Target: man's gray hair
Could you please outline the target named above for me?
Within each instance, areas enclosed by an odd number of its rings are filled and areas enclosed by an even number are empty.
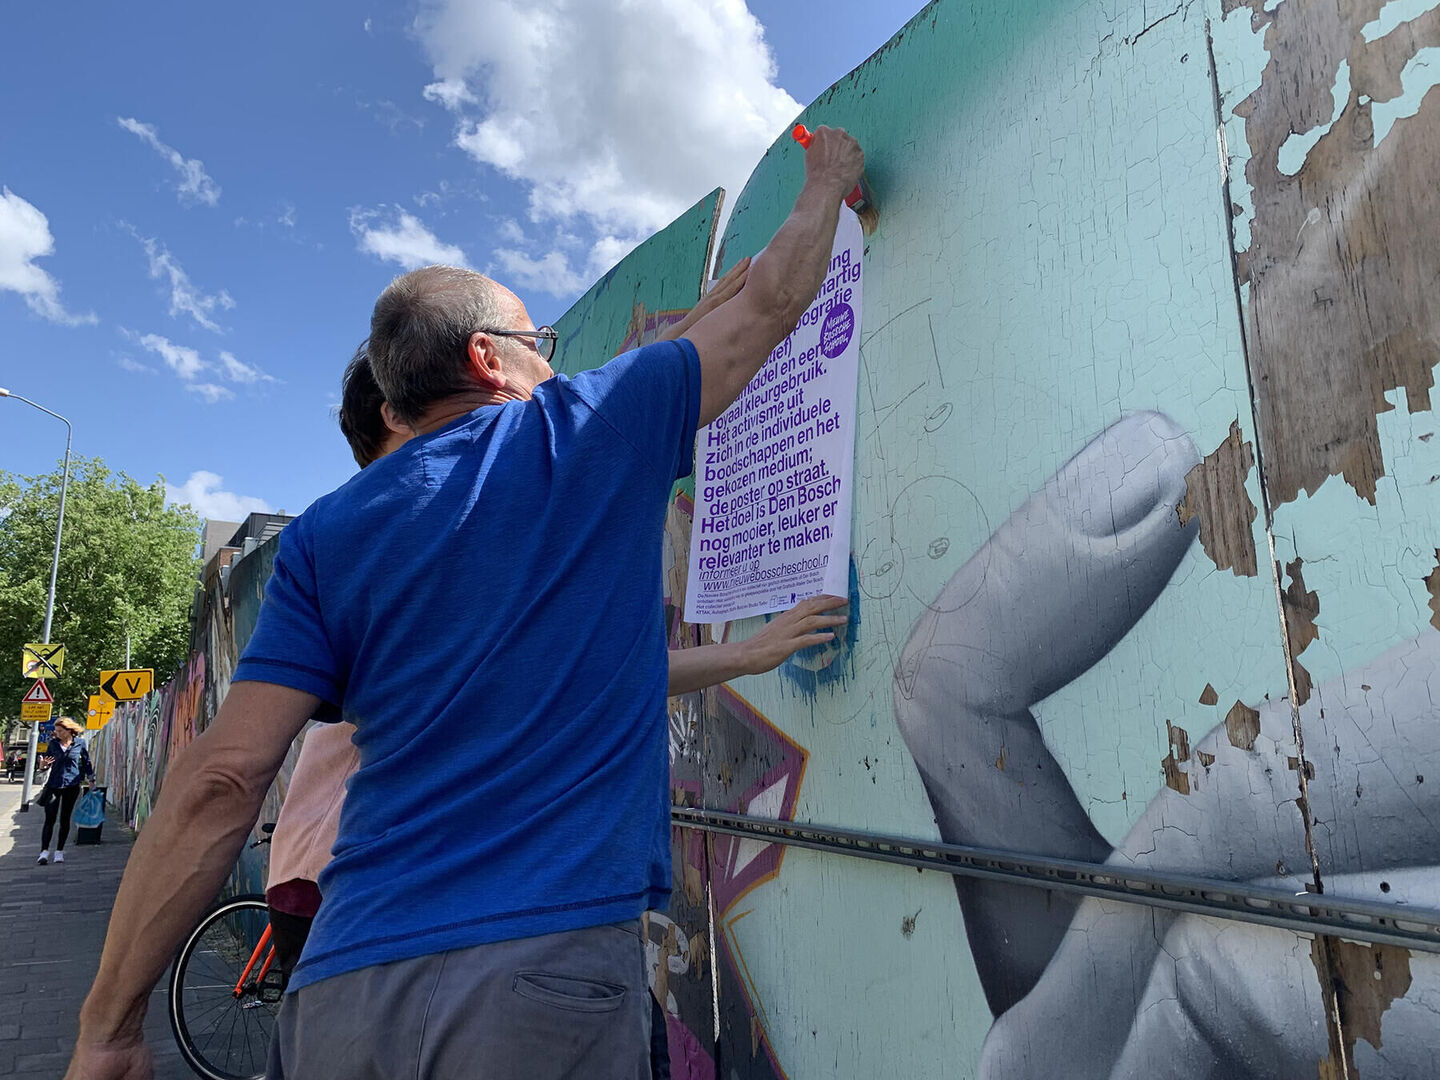
[[[472,270],[433,264],[396,277],[375,301],[368,350],[373,376],[399,421],[413,425],[433,403],[454,394],[474,390],[477,384],[468,371],[466,350],[471,335],[477,330],[502,327],[502,289],[491,279]]]

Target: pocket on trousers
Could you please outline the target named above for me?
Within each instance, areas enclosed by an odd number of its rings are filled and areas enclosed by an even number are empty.
[[[603,981],[538,971],[520,971],[515,974],[512,989],[518,994],[540,1003],[577,1012],[600,1013],[613,1011],[619,1008],[627,994],[624,987]]]

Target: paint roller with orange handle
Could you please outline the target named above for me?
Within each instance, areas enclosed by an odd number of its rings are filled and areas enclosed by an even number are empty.
[[[864,234],[868,235],[873,233],[878,224],[878,213],[875,207],[873,196],[863,176],[844,200],[845,204],[855,211],[860,221]],[[812,132],[803,124],[796,124],[791,133],[794,140],[803,148],[808,149],[813,138]]]

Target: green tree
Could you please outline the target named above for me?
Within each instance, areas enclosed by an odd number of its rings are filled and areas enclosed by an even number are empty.
[[[132,667],[154,667],[157,685],[171,675],[187,657],[190,636],[189,617],[199,566],[200,519],[186,506],[166,506],[163,477],[146,487],[124,473],[112,473],[99,458],[74,457],[66,501],[51,641],[64,643],[68,652],[63,677],[47,681],[56,698],[54,716],[71,715],[83,721],[89,695],[97,690],[100,670],[124,667],[126,636],[130,637]],[[62,475],[59,469],[40,476],[18,476],[0,471],[0,716],[17,717],[20,699],[30,683],[21,676],[21,646],[41,638]]]

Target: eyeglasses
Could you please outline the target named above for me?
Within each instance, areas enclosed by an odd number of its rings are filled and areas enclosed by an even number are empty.
[[[517,337],[530,337],[535,339],[535,347],[541,358],[548,362],[554,355],[558,338],[558,333],[552,326],[544,326],[532,331],[481,329],[476,331],[496,336]]]

